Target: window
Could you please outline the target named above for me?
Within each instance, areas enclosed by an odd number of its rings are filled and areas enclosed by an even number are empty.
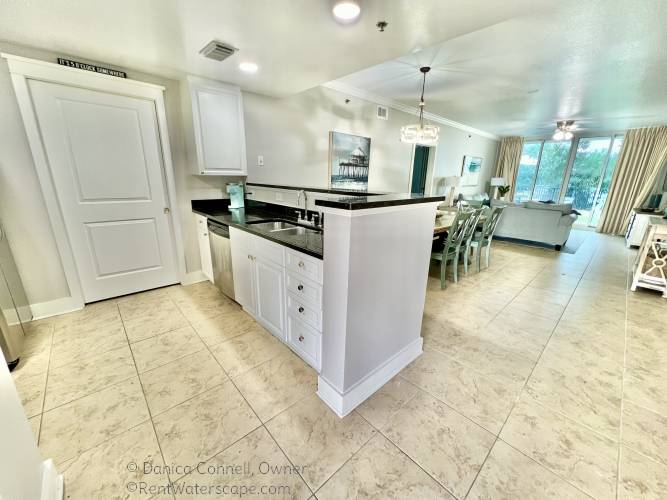
[[[531,199],[537,201],[558,201],[568,161],[571,145],[571,141],[545,141],[542,148],[542,152],[538,168],[537,178],[533,190]]]
[[[597,226],[608,194],[614,169],[618,160],[623,141],[623,135],[609,135],[598,137],[581,137],[574,140],[576,151],[571,155],[572,141],[561,141],[545,140],[525,142],[517,175],[514,201],[519,203],[530,200],[569,203],[582,214],[577,221],[577,225]]]
[[[525,142],[523,148],[521,159],[516,179],[515,198],[515,202],[521,202],[530,200],[538,163],[542,142]]]
[[[517,175],[514,202],[522,202],[530,200],[545,201],[558,201],[568,162],[571,145],[571,141],[531,141],[524,143],[523,151]]]

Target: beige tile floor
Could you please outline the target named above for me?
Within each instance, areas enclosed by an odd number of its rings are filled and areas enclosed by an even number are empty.
[[[68,499],[221,497],[223,486],[237,495],[245,487],[262,487],[266,498],[340,499],[517,498],[667,498],[667,301],[653,294],[627,292],[628,269],[635,252],[625,250],[622,240],[590,233],[575,255],[499,243],[494,245],[491,267],[440,290],[435,268],[429,283],[423,324],[424,354],[344,420],[338,418],[315,396],[317,374],[208,283],[167,288],[87,306],[83,311],[32,323],[27,341],[27,354],[13,375],[42,453],[54,459],[65,478]],[[141,491],[130,491],[131,484],[144,484]],[[171,481],[178,491],[164,488]]]

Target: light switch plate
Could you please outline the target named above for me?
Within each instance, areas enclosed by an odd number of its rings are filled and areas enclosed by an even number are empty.
[[[264,164],[264,159],[263,155],[258,155],[257,158],[257,166],[263,166]]]

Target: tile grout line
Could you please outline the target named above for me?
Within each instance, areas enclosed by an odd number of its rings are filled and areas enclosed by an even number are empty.
[[[263,421],[241,391],[207,344],[201,337],[192,323],[185,313],[181,310],[179,305],[177,303],[176,306],[183,315],[188,323],[195,332],[195,333],[218,365],[225,374],[238,393],[243,399],[246,404],[251,410],[260,423],[260,425],[248,433],[245,437],[260,428],[264,428],[274,443],[297,473],[300,478],[312,496],[314,492],[310,486],[298,471],[290,458],[271,433]],[[228,449],[231,445],[219,451],[214,457]],[[289,406],[290,408],[306,397],[300,399],[300,400]],[[270,361],[280,355],[277,355],[267,361]],[[234,338],[241,336],[239,335],[226,340],[230,340]],[[282,411],[285,412],[288,408]],[[240,309],[246,314],[244,310]],[[264,363],[260,363],[262,366]],[[225,342],[224,340],[221,344]],[[236,441],[237,443],[240,439]]]
[[[405,451],[396,443],[379,428],[374,425],[361,414],[358,411],[354,410],[354,412],[367,422],[377,433],[386,439],[411,461],[415,465],[425,473],[429,477],[451,495],[455,498],[459,498],[454,493],[439,480],[435,477],[417,462]],[[418,394],[415,394],[402,404],[396,411],[392,413],[389,419],[395,415],[403,408],[409,404],[412,400],[416,398]],[[427,393],[411,382],[404,379],[415,387],[420,391]],[[458,412],[445,403],[441,402],[457,413]],[[327,481],[333,477],[333,474]]]
[[[621,465],[623,441],[623,420],[625,397],[625,379],[627,367],[628,330],[629,302],[629,273],[632,268],[630,255],[628,252],[626,259],[625,309],[624,334],[623,367],[621,381],[621,400],[619,418],[618,447],[617,459],[616,482],[616,498],[618,500],[621,481]]]
[[[346,460],[314,491],[312,495],[316,495],[335,475],[363,449],[367,446],[370,441],[378,435],[378,431],[365,419],[357,412],[353,410],[349,415],[353,413],[359,415],[362,419],[366,421],[373,430],[371,436],[361,445],[359,449],[352,453],[352,455]]]
[[[46,377],[44,385],[44,393],[42,397],[42,401],[41,410],[39,414],[39,428],[37,437],[36,441],[38,446],[41,439],[43,419],[45,411],[46,396],[48,387],[48,381],[51,361],[51,357],[53,346],[55,327],[54,323],[51,328],[51,337],[49,345],[49,355],[47,365],[46,373]]]
[[[155,426],[152,413],[149,405],[143,383],[140,376],[134,353],[131,348],[129,340],[118,302],[116,304],[125,336],[128,343],[128,347],[130,351],[137,375],[137,378],[139,382],[149,418],[163,463],[163,464],[167,464],[162,447]],[[167,472],[167,479],[171,485],[170,475]],[[171,496],[175,499],[175,496],[172,490]],[[170,301],[172,299],[168,297]]]
[[[568,301],[555,324],[537,359],[535,361],[531,370],[514,400],[514,402],[503,422],[495,438],[493,443],[489,449],[485,458],[477,472],[471,484],[463,498],[466,499],[470,493],[487,461],[492,449],[494,448],[506,424],[525,390],[527,385],[549,344],[564,314],[572,299],[576,290],[579,286],[594,257],[594,253],[590,258],[581,276],[577,282],[577,284]],[[538,275],[529,281],[522,291],[526,289]],[[553,473],[552,469],[544,467],[548,470]],[[573,485],[568,480],[568,484]],[[546,268],[545,266],[542,270]]]

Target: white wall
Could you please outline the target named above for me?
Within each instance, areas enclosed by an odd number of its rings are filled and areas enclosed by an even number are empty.
[[[0,498],[7,499],[30,499],[49,498],[42,495],[42,459],[12,378],[8,370],[6,362],[2,352],[0,352],[0,413],[2,420],[0,427],[0,484]]]
[[[0,108],[2,115],[0,122],[0,213],[30,304],[46,303],[41,309],[49,309],[47,303],[70,295],[48,217],[10,77],[6,61],[2,59],[0,63]],[[183,232],[187,273],[201,269],[197,243],[195,223],[191,211],[190,200],[198,198],[219,198],[228,179],[193,175],[186,154],[179,82],[118,67],[128,73],[128,78],[159,84],[166,87],[165,100],[176,183],[177,197],[177,212],[180,218]],[[0,42],[0,51],[53,62],[60,54]]]
[[[442,178],[450,176],[460,176],[462,172],[463,160],[464,155],[482,157],[482,171],[480,175],[480,183],[476,186],[462,186],[456,189],[456,193],[460,192],[467,196],[487,192],[490,179],[495,169],[499,142],[491,139],[450,127],[441,126],[440,131],[440,140],[436,150],[434,173],[432,181],[432,194],[448,194],[449,188],[442,187]]]
[[[399,142],[400,126],[415,122],[416,117],[393,109],[389,109],[389,120],[376,119],[376,104],[354,97],[346,104],[347,95],[322,87],[317,87],[294,96],[280,99],[244,92],[244,98],[248,169],[248,181],[325,188],[328,184],[329,130],[371,137],[371,154],[369,174],[369,191],[404,192],[409,190],[413,146]],[[484,157],[483,174],[490,178],[495,163],[498,141],[475,135],[441,124],[441,138],[436,151],[434,178],[460,174],[464,153]],[[484,181],[476,188],[466,188],[466,194],[484,191]],[[264,155],[264,166],[257,166],[257,155]]]

